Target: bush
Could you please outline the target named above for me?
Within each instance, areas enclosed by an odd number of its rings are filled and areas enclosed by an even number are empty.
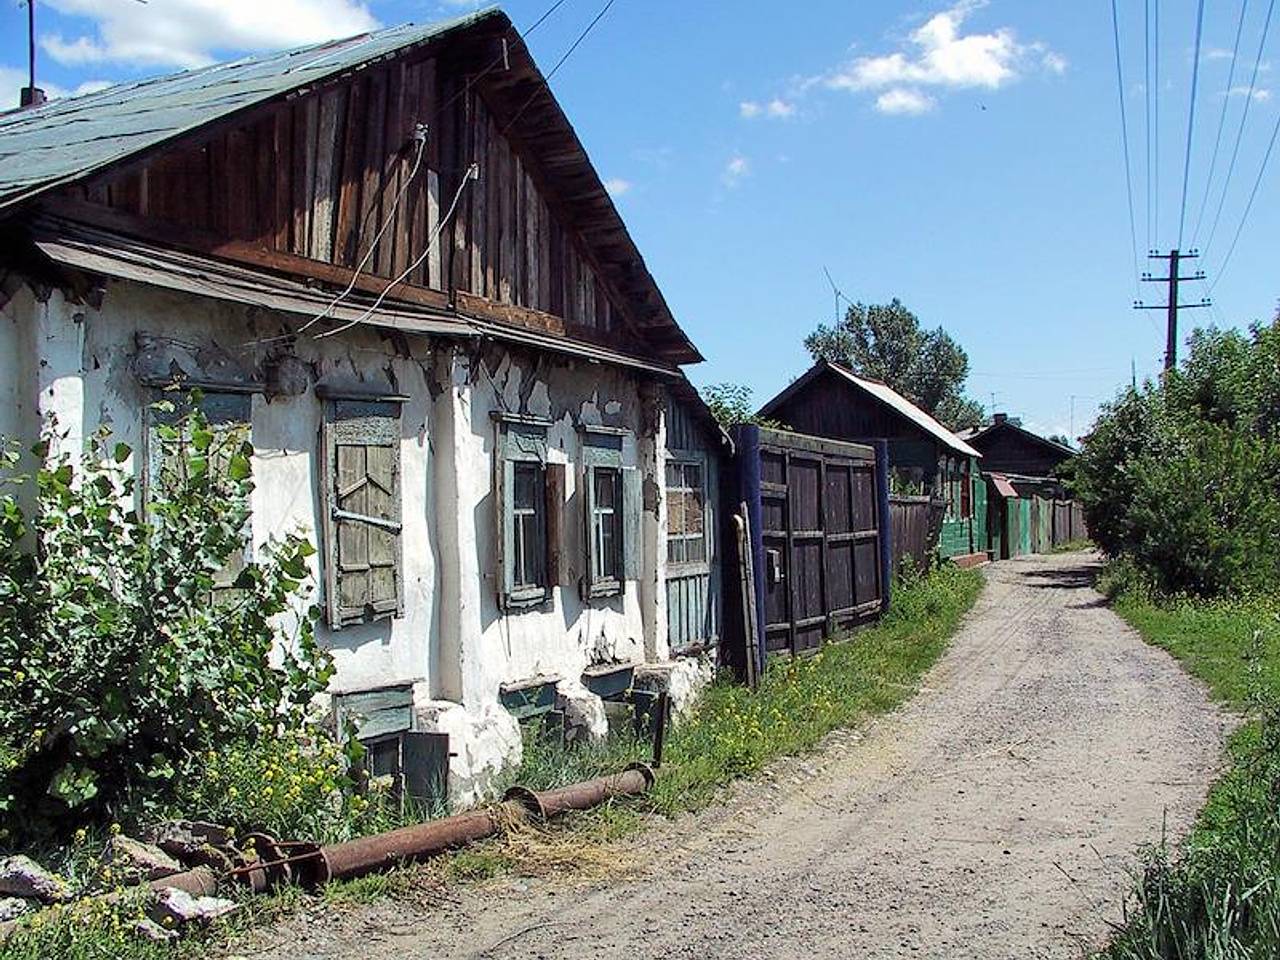
[[[236,431],[214,427],[196,410],[158,428],[145,510],[138,510],[134,473],[124,466],[134,452],[99,429],[82,456],[50,455],[53,427],[35,453],[42,463],[34,477],[37,506],[28,520],[8,480],[0,504],[0,807],[18,836],[67,831],[75,824],[139,814],[165,801],[200,768],[201,758],[230,744],[253,744],[307,728],[306,707],[327,685],[333,666],[314,640],[312,612],[295,614],[308,592],[306,559],[315,550],[302,536],[289,536],[245,557],[253,449]],[[18,457],[9,449],[1,466],[14,470]]]
[[[1269,589],[1280,579],[1280,418],[1280,324],[1253,327],[1248,336],[1235,331],[1202,330],[1193,334],[1184,367],[1139,390],[1129,390],[1104,409],[1078,460],[1074,484],[1083,502],[1092,539],[1112,557],[1129,556],[1158,590],[1206,597],[1238,596]]]

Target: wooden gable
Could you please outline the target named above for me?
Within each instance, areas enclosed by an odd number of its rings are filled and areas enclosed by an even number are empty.
[[[220,249],[227,259],[244,260],[247,248],[261,251],[276,270],[307,261],[339,269],[309,275],[335,283],[357,268],[370,279],[406,276],[403,298],[423,300],[418,291],[435,291],[460,313],[590,340],[679,363],[701,359],[673,321],[573,133],[523,47],[504,52],[497,37],[485,35],[426,45],[216,123],[62,191],[62,199],[78,203],[79,215],[109,214],[113,228],[129,222],[139,232],[181,244],[181,231],[190,232],[194,250]],[[425,147],[414,138],[425,124]],[[465,179],[475,163],[479,180]],[[458,206],[441,227],[455,197]]]

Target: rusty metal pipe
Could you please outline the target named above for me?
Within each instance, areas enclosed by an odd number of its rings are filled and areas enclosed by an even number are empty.
[[[500,828],[500,819],[496,811],[485,810],[464,813],[433,821],[343,843],[322,847],[318,853],[320,868],[312,882],[323,883],[333,879],[357,877],[405,862],[420,859],[494,835]],[[515,815],[523,815],[523,809],[510,804],[511,809]]]
[[[620,773],[547,791],[535,791],[520,787],[514,787],[507,791],[504,799],[520,803],[533,816],[543,821],[573,810],[585,810],[617,797],[632,796],[647,793],[656,778],[652,769],[643,763],[633,763]]]
[[[173,887],[196,897],[215,895],[217,887],[217,877],[213,870],[207,867],[197,867],[180,873],[172,874],[150,881],[148,885],[157,892],[165,888]]]

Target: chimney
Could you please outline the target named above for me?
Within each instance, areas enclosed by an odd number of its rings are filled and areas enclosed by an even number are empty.
[[[1008,419],[1007,413],[994,413],[994,424],[998,425],[1006,423]]]
[[[47,99],[45,91],[38,87],[23,87],[20,91],[20,109],[25,109],[39,106],[45,103]]]

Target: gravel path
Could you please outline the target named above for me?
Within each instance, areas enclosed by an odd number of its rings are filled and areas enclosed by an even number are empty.
[[[638,876],[607,882],[504,881],[488,888],[462,891],[449,903],[432,909],[390,904],[290,924],[267,935],[276,945],[261,956],[368,959],[457,957],[526,960],[593,956],[604,960],[648,958],[1077,958],[1106,936],[1106,920],[1117,920],[1136,849],[1167,831],[1176,838],[1187,830],[1215,773],[1229,720],[1209,704],[1204,689],[1122,623],[1091,588],[1091,554],[1025,557],[987,568],[988,586],[947,654],[927,676],[921,693],[901,710],[859,731],[834,734],[819,755],[780,762],[764,777],[734,789],[725,805],[648,832],[632,849],[646,864]]]

